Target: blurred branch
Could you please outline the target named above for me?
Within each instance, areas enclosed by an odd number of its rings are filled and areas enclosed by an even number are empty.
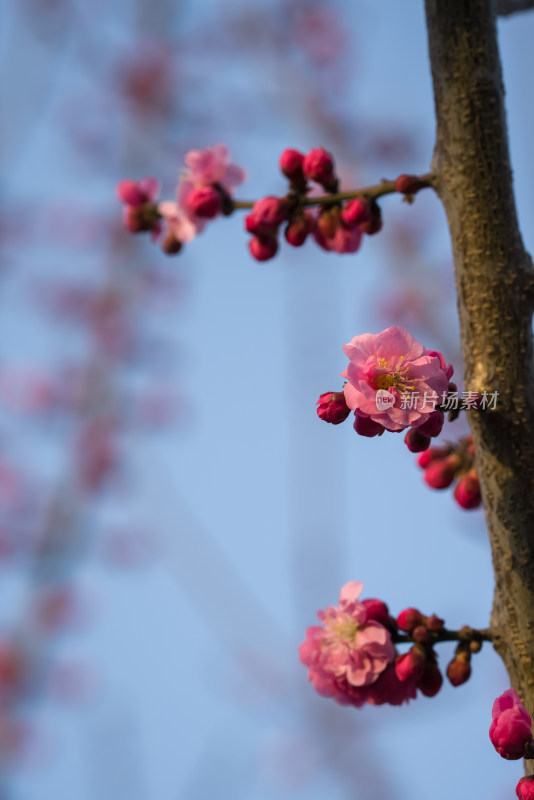
[[[496,8],[498,16],[507,16],[517,12],[527,11],[534,8],[534,0],[497,0]]]

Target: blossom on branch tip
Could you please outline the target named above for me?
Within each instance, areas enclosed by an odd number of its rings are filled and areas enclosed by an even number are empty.
[[[418,680],[417,687],[425,697],[434,697],[439,691],[443,682],[443,678],[435,657],[436,656],[426,659],[422,673]]]
[[[460,649],[456,654],[449,664],[446,671],[447,677],[454,687],[458,687],[467,681],[471,675],[470,653],[464,649]]]
[[[159,182],[154,178],[148,177],[140,181],[126,180],[120,181],[117,187],[117,196],[124,205],[123,214],[123,219],[126,229],[133,233],[152,231],[155,238],[160,232],[159,216],[155,203],[159,190]]]
[[[404,686],[397,678],[394,665],[396,654],[389,630],[370,616],[377,611],[377,601],[366,605],[358,599],[364,586],[359,582],[349,582],[341,588],[338,607],[330,607],[317,613],[323,626],[314,626],[307,629],[305,642],[299,648],[300,661],[309,668],[309,679],[319,694],[332,698],[342,704],[360,707],[365,703],[376,704],[389,703],[397,705],[415,696],[415,686],[408,680]],[[385,611],[381,607],[379,613]]]
[[[533,742],[532,731],[532,721],[515,690],[511,687],[496,699],[492,708],[492,721],[489,731],[491,742],[501,757],[511,760],[515,760],[525,756],[525,746]]]
[[[347,405],[359,414],[363,414],[390,431],[401,431],[408,427],[417,427],[428,421],[435,408],[431,398],[436,395],[440,396],[446,390],[448,379],[438,356],[432,355],[405,330],[397,325],[376,334],[365,333],[354,338],[342,348],[349,359],[349,366],[341,375],[347,382],[344,388]],[[411,407],[403,402],[403,397],[410,393],[418,400]],[[391,403],[385,404],[381,396],[386,393],[391,396]]]
[[[184,172],[177,191],[177,202],[182,212],[195,227],[197,232],[201,232],[207,219],[212,219],[225,210],[225,201],[229,203],[234,187],[245,181],[246,173],[242,168],[229,162],[229,150],[224,144],[216,144],[204,150],[193,150],[188,152],[185,158],[185,162],[188,169]]]

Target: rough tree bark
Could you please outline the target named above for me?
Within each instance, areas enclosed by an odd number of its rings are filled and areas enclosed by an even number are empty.
[[[454,257],[461,334],[466,373],[466,390],[499,392],[496,411],[469,412],[495,571],[495,594],[491,622],[495,647],[505,662],[512,684],[534,716],[534,376],[532,347],[533,267],[519,232],[512,185],[504,105],[504,93],[496,32],[496,0],[426,0],[427,26],[437,120],[437,135],[433,163],[433,184],[444,205],[448,219]],[[534,760],[525,766],[534,773]],[[474,588],[466,587],[466,600]]]

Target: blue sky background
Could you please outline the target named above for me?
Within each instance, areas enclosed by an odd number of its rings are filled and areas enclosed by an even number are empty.
[[[384,231],[353,256],[326,255],[310,242],[300,250],[283,247],[275,260],[261,265],[250,260],[240,218],[216,221],[174,261],[137,239],[131,257],[180,277],[187,287],[186,302],[149,315],[146,332],[168,349],[154,347],[152,368],[167,372],[189,399],[183,423],[160,435],[135,432],[125,440],[127,470],[118,494],[103,497],[92,515],[95,527],[134,517],[153,527],[160,542],[159,555],[137,570],[114,570],[89,553],[75,572],[97,607],[93,623],[59,643],[58,654],[75,656],[94,666],[96,688],[91,700],[69,708],[44,697],[31,710],[48,737],[42,756],[10,776],[10,797],[33,800],[63,797],[142,800],[198,800],[214,796],[235,800],[379,798],[512,797],[522,766],[499,759],[488,740],[492,701],[509,685],[501,662],[488,646],[473,661],[473,678],[457,690],[446,684],[435,699],[420,698],[403,708],[344,709],[314,693],[296,653],[307,626],[314,624],[316,610],[336,602],[341,584],[362,579],[365,596],[385,599],[394,615],[411,604],[444,617],[449,627],[488,625],[493,586],[490,555],[481,511],[463,512],[449,493],[429,491],[400,437],[386,435],[375,441],[356,436],[349,425],[329,426],[318,422],[314,403],[321,392],[340,387],[346,361],[341,346],[356,335],[402,322],[378,311],[397,285],[394,229],[420,224],[425,232],[406,275],[424,293],[438,285],[429,316],[439,318],[439,332],[411,329],[429,349],[442,349],[449,360],[457,358],[458,337],[451,297],[450,248],[443,214],[435,197],[423,192],[411,208],[394,197],[383,200]],[[250,198],[285,191],[276,167],[282,148],[324,146],[338,153],[325,125],[319,135],[292,95],[293,74],[281,58],[278,73],[259,47],[222,47],[214,65],[208,53],[188,54],[189,112],[147,142],[128,131],[100,75],[102,65],[136,41],[132,2],[78,3],[68,28],[45,47],[18,4],[8,0],[0,11],[0,44],[10,79],[2,91],[10,112],[4,122],[4,208],[19,214],[35,235],[53,204],[77,203],[111,216],[120,214],[114,188],[121,177],[162,176],[169,196],[184,151],[223,140],[250,175],[239,196]],[[347,80],[322,93],[362,139],[400,127],[416,145],[396,171],[426,172],[432,154],[434,122],[422,3],[368,2],[326,4],[337,13],[349,43],[342,71]],[[61,355],[82,352],[84,346],[37,316],[28,298],[28,286],[60,276],[90,282],[99,268],[100,244],[98,238],[63,250],[58,242],[15,246],[8,252],[0,320],[2,362],[52,366]],[[532,249],[532,107],[528,79],[533,70],[534,14],[523,14],[499,23],[519,215],[527,245]],[[242,7],[213,2],[166,4],[145,25],[177,46],[194,50],[195,32]],[[61,430],[31,432],[19,419],[9,431],[17,439],[17,453],[48,475],[60,469],[64,444]],[[79,128],[101,146],[107,172],[97,172],[64,131],[68,114],[67,132]],[[353,177],[359,185],[395,175],[394,165],[362,162],[361,143],[353,141],[358,155]],[[17,617],[25,582],[4,568],[3,601],[6,616]],[[452,656],[452,645],[438,648],[443,669]],[[135,380],[134,368],[119,377],[127,383]]]

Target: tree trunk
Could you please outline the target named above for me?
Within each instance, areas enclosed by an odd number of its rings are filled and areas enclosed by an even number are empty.
[[[433,164],[433,184],[445,207],[452,241],[467,390],[498,394],[496,410],[469,411],[495,572],[495,593],[491,624],[496,647],[505,662],[512,684],[534,717],[534,376],[532,353],[533,268],[519,232],[512,185],[504,106],[504,94],[496,33],[496,7],[493,0],[425,0],[437,123],[437,136]],[[472,586],[466,587],[466,603],[476,584],[476,575]],[[527,764],[534,771],[534,762]]]

